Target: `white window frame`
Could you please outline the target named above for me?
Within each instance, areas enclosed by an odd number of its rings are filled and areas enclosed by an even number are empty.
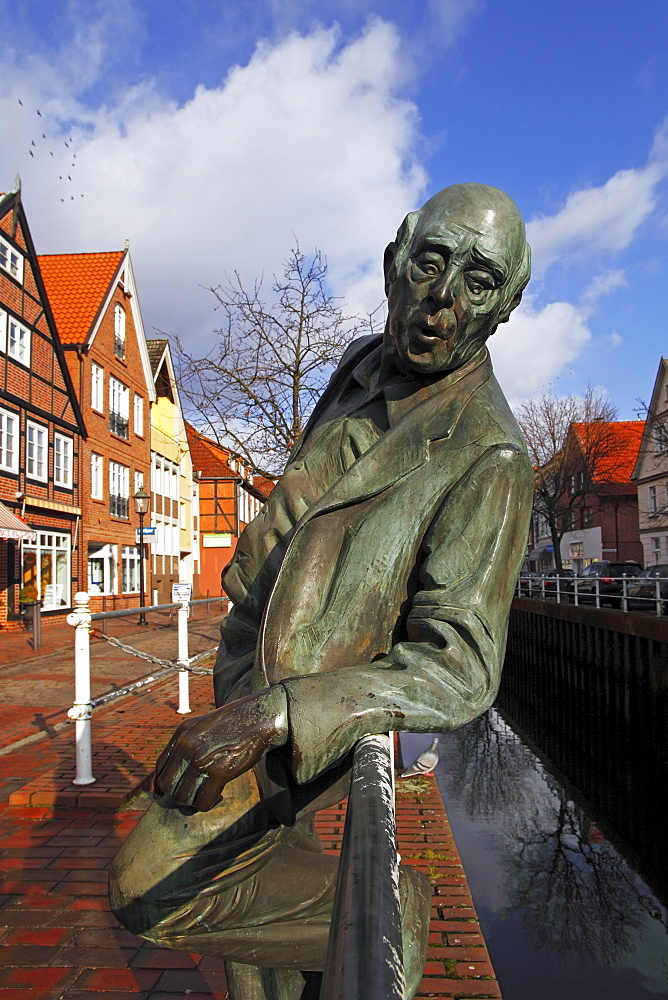
[[[139,436],[144,437],[144,404],[143,397],[136,393],[135,392],[134,397],[133,411],[134,415],[134,432]]]
[[[73,440],[72,438],[56,432],[54,435],[54,484],[61,487],[71,489],[73,485]]]
[[[19,422],[18,413],[0,408],[0,469],[18,474],[19,460]],[[8,437],[11,441],[8,449]]]
[[[104,369],[95,363],[91,364],[91,408],[101,413],[104,413]]]
[[[103,470],[103,456],[93,452],[91,455],[91,498],[97,500],[104,500]]]
[[[662,560],[662,553],[661,536],[657,537],[652,537],[652,555],[654,560],[654,564],[660,564]]]
[[[134,475],[134,492],[135,494],[144,487],[144,473],[139,471],[135,470]]]
[[[7,314],[4,310],[0,309],[0,351],[6,354],[7,338]]]
[[[48,530],[38,532],[35,542],[23,542],[22,561],[22,576],[25,570],[25,557],[28,552],[34,552],[38,592],[42,601],[42,609],[47,610],[71,606],[70,590],[71,586],[71,538],[69,534]],[[52,590],[47,594],[47,584],[42,585],[41,575],[45,565],[44,557],[46,553],[51,553],[51,572]],[[53,583],[58,561],[57,554],[66,553],[65,572],[62,576],[63,584]],[[59,586],[63,588],[61,600],[54,602],[53,598],[57,596]]]
[[[140,561],[139,546],[122,546],[121,551],[121,593],[127,594],[134,593],[139,593]]]
[[[30,330],[10,315],[7,321],[7,346],[6,351],[7,355],[27,367],[30,367],[31,343],[31,334]]]
[[[18,282],[23,283],[24,267],[24,259],[22,254],[2,238],[0,238],[0,268],[15,278]]]
[[[651,515],[658,513],[658,491],[656,485],[650,485],[648,488],[648,513]]]
[[[123,360],[125,359],[126,329],[126,314],[124,308],[120,303],[116,303],[114,309],[114,350],[115,356]]]
[[[129,475],[130,471],[129,467],[111,460],[109,462],[109,496],[126,499],[128,507],[128,513],[124,516],[129,517]],[[117,515],[116,516],[122,517],[125,515]]]
[[[26,421],[26,476],[34,480],[45,482],[48,480],[48,427],[31,421]]]
[[[116,593],[117,560],[117,546],[107,544],[95,549],[89,545],[87,555],[87,586],[90,594],[99,595],[110,595]],[[93,582],[91,578],[91,569],[90,564],[92,560],[101,563],[102,577],[101,582]]]
[[[127,425],[128,434],[124,435],[118,434],[126,440],[129,438],[129,406],[130,392],[129,387],[111,375],[109,377],[109,416],[111,422],[114,415],[125,421]]]

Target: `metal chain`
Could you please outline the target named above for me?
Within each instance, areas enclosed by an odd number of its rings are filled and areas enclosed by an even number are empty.
[[[213,668],[200,667],[196,667],[189,664],[182,664],[169,660],[157,657],[130,646],[117,639],[106,634],[95,628],[90,628],[90,634],[102,639],[131,655],[166,668],[177,670],[185,670],[193,674],[213,674]],[[207,654],[206,653],[192,658],[193,660]],[[215,652],[215,647],[211,650],[207,651],[207,653]]]

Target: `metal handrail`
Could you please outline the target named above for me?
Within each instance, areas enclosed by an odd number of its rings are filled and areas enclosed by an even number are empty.
[[[645,610],[660,617],[668,604],[666,597],[661,588],[666,578],[653,578],[654,596],[641,596],[633,593],[629,594],[629,585],[639,583],[644,586],[649,586],[650,579],[624,575],[616,578],[621,584],[621,593],[612,595],[601,592],[600,579],[596,577],[549,577],[549,593],[546,589],[546,579],[544,575],[539,579],[525,577],[518,579],[514,596],[534,598],[538,595],[542,599],[556,598],[556,603],[574,603],[577,607],[593,600],[595,608],[600,608],[605,600],[616,602],[622,611]],[[593,583],[594,590],[582,590],[581,583]],[[630,600],[634,606],[629,608]]]
[[[320,1000],[405,1000],[405,992],[399,887],[399,859],[397,853],[391,735],[371,735],[361,739],[355,747],[350,790],[341,851],[326,963]]]
[[[142,613],[154,612],[172,610],[182,607],[182,602],[159,605],[155,605],[122,609],[103,612],[91,613],[91,621],[96,621],[136,615]],[[189,606],[205,604],[216,603],[229,600],[225,597],[215,597],[193,600],[186,602]]]

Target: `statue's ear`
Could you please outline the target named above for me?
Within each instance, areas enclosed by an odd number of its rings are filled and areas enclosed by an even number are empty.
[[[384,254],[383,266],[385,279],[385,294],[388,294],[390,285],[396,280],[397,273],[396,270],[396,259],[397,243],[393,240],[386,248]]]
[[[498,324],[507,322],[512,312],[520,303],[522,299],[522,292],[520,289],[506,305],[503,309],[498,320]]]

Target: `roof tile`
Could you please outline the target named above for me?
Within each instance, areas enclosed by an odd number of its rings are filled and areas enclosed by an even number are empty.
[[[629,483],[636,463],[645,425],[645,421],[623,421],[605,422],[601,421],[593,424],[573,423],[573,430],[581,447],[586,451],[585,436],[588,428],[596,427],[601,429],[601,433],[606,439],[602,451],[606,451],[597,463],[595,479],[602,482]],[[608,441],[608,434],[612,436]]]
[[[126,251],[112,251],[93,253],[38,255],[38,261],[58,331],[63,343],[84,343],[91,329],[109,289],[110,284]]]

